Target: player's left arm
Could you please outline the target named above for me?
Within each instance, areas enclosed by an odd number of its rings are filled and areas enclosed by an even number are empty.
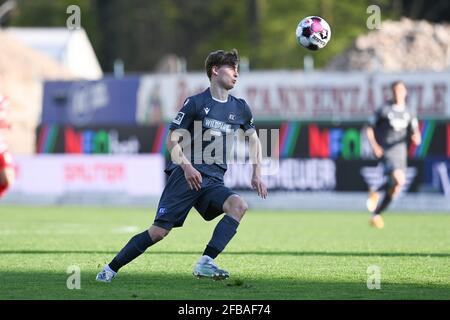
[[[267,187],[263,181],[261,172],[262,158],[262,148],[261,143],[257,134],[253,119],[252,113],[248,105],[242,98],[241,101],[244,105],[245,111],[245,121],[241,128],[245,131],[245,135],[249,137],[249,153],[250,161],[253,167],[253,171],[251,180],[251,184],[261,198],[265,199],[268,194]]]
[[[252,187],[256,190],[259,196],[264,199],[267,197],[268,193],[267,187],[263,181],[261,173],[262,157],[262,150],[261,143],[257,134],[255,130],[249,137],[249,144],[250,160],[253,167],[253,171],[252,175],[251,182]]]
[[[410,123],[412,135],[411,133],[411,139],[413,143],[417,146],[421,144],[421,134],[419,128],[417,116],[416,118],[414,115]]]

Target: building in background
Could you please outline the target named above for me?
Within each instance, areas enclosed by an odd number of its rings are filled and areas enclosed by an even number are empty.
[[[69,70],[50,57],[32,48],[25,45],[19,41],[11,34],[0,30],[0,41],[1,45],[0,56],[0,93],[8,97],[11,105],[10,118],[12,126],[7,137],[6,136],[11,153],[16,154],[30,154],[34,153],[35,145],[35,129],[38,124],[40,115],[42,111],[43,87],[44,80],[69,80],[75,78]]]
[[[64,27],[52,28],[14,28],[5,29],[9,34],[27,46],[43,53],[58,62],[67,69],[75,76],[83,79],[92,80],[100,79],[103,75],[100,65],[91,43],[84,29],[70,30]]]

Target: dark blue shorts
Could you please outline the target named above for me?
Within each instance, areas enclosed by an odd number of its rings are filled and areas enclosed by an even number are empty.
[[[173,228],[182,226],[190,210],[194,207],[206,221],[212,220],[223,213],[223,205],[227,198],[236,193],[225,186],[222,180],[202,174],[202,183],[200,191],[190,189],[184,176],[184,172],[180,167],[176,167],[172,172],[168,180],[159,202],[155,220],[153,224],[162,228],[169,230]]]

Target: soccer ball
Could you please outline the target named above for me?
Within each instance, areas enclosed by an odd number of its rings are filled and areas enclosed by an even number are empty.
[[[296,34],[297,42],[304,47],[310,50],[317,50],[321,49],[325,47],[329,41],[331,37],[331,30],[329,25],[323,18],[316,16],[308,16],[300,21],[298,25],[296,30]]]

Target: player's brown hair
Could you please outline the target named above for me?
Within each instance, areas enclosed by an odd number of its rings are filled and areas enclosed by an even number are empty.
[[[213,66],[220,67],[224,65],[234,66],[238,65],[239,61],[238,51],[236,49],[232,49],[232,50],[228,52],[221,50],[219,50],[209,53],[205,61],[205,68],[209,79],[211,79]]]
[[[401,84],[405,85],[403,81],[399,80],[395,80],[397,81],[393,81],[391,84],[391,89],[393,90],[397,85]]]

